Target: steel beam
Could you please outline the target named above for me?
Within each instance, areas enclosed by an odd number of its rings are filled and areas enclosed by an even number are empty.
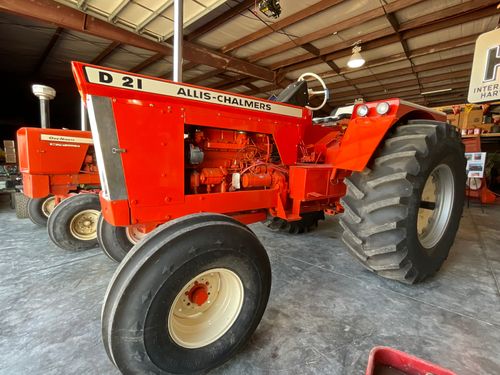
[[[120,46],[120,43],[116,42],[112,42],[97,56],[91,61],[91,63],[97,65],[100,63],[113,52]]]
[[[219,74],[224,72],[224,70],[222,69],[215,69],[217,70],[212,70],[206,73],[204,73],[191,79],[185,82],[192,84],[196,84],[203,81],[213,77]]]
[[[139,72],[143,70],[149,66],[155,63],[160,60],[165,56],[161,53],[157,53],[133,67],[134,68],[129,69],[130,72]]]

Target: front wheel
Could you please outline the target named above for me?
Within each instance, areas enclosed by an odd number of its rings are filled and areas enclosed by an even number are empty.
[[[344,229],[343,240],[352,254],[368,269],[384,277],[411,284],[421,281],[437,272],[447,257],[457,232],[463,208],[466,179],[464,149],[457,131],[452,126],[436,121],[414,120],[405,125],[398,126],[386,139],[366,170],[352,175],[346,179],[347,195],[340,201],[346,210],[340,222]]]
[[[271,284],[270,263],[265,250],[255,235],[242,224],[224,215],[210,214],[196,214],[172,221],[159,227],[134,247],[120,264],[108,288],[102,312],[102,325],[103,341],[109,357],[122,372],[131,374],[148,373],[162,374],[199,373],[218,366],[228,360],[247,343],[260,321],[268,300]]]
[[[58,204],[49,217],[47,225],[48,233],[53,243],[64,250],[77,251],[90,249],[98,246],[96,230],[98,218],[100,214],[100,206],[99,197],[95,194],[85,194],[81,193],[68,198]]]
[[[97,223],[97,238],[100,246],[104,253],[111,259],[117,262],[121,262],[134,245],[138,243],[146,234],[142,232],[135,226],[123,227],[113,226],[106,221],[101,214]]]

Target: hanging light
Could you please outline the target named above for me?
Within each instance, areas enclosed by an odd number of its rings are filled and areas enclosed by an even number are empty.
[[[361,56],[360,51],[361,53],[361,46],[357,44],[353,47],[352,52],[352,54],[347,64],[349,68],[358,68],[364,65],[365,63],[365,59]]]

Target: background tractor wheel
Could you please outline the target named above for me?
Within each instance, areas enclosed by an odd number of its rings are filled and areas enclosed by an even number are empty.
[[[16,216],[17,218],[22,219],[29,218],[28,209],[28,205],[30,198],[25,195],[21,192],[16,192],[15,194],[14,192],[14,197]]]
[[[97,238],[100,246],[104,253],[111,259],[117,262],[121,262],[126,255],[134,245],[140,241],[146,234],[139,231],[134,227],[119,227],[109,224],[101,214],[97,223]]]
[[[58,204],[49,217],[47,225],[49,237],[59,247],[65,250],[77,251],[90,249],[98,246],[97,237],[97,223],[100,212],[100,208],[99,197],[95,194],[78,194],[68,198]]]
[[[293,234],[297,234],[306,233],[311,231],[317,228],[319,220],[325,220],[324,211],[318,211],[316,212],[301,213],[302,218],[301,220],[290,222],[287,221],[278,217],[272,217],[267,220],[262,222],[268,229],[272,231],[283,232]]]
[[[31,221],[35,224],[41,226],[46,226],[49,216],[55,207],[55,196],[50,196],[45,198],[33,198],[29,199],[28,204],[28,216]]]
[[[123,373],[200,373],[220,365],[229,359],[247,343],[260,321],[268,300],[271,284],[270,264],[265,250],[255,235],[242,224],[224,215],[212,214],[198,214],[184,217],[167,223],[154,230],[131,250],[120,264],[108,288],[102,312],[102,324],[103,340],[109,357]]]
[[[386,139],[366,170],[360,173],[354,173],[346,179],[347,195],[340,201],[346,210],[340,221],[344,229],[343,240],[353,255],[368,269],[384,277],[411,284],[422,280],[438,271],[445,260],[454,241],[463,209],[465,182],[465,164],[464,149],[459,136],[452,126],[437,121],[413,120],[406,125],[398,126]]]

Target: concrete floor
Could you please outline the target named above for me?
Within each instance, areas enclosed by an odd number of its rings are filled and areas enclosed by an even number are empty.
[[[394,347],[454,370],[458,374],[500,374],[500,206],[485,207],[483,212],[475,205],[465,210],[458,236],[449,258],[438,275],[425,283],[411,287],[379,278],[362,268],[344,249],[339,238],[341,233],[336,217],[328,220],[314,233],[296,236],[268,233],[260,224],[253,227],[270,254],[274,273],[271,299],[263,319],[250,344],[230,362],[211,373],[216,374],[364,374],[369,351],[373,346],[382,345]],[[100,335],[100,310],[106,287],[116,266],[97,249],[80,253],[63,252],[50,242],[44,228],[37,227],[27,220],[18,220],[5,201],[0,206],[0,374],[118,374],[105,354]]]

